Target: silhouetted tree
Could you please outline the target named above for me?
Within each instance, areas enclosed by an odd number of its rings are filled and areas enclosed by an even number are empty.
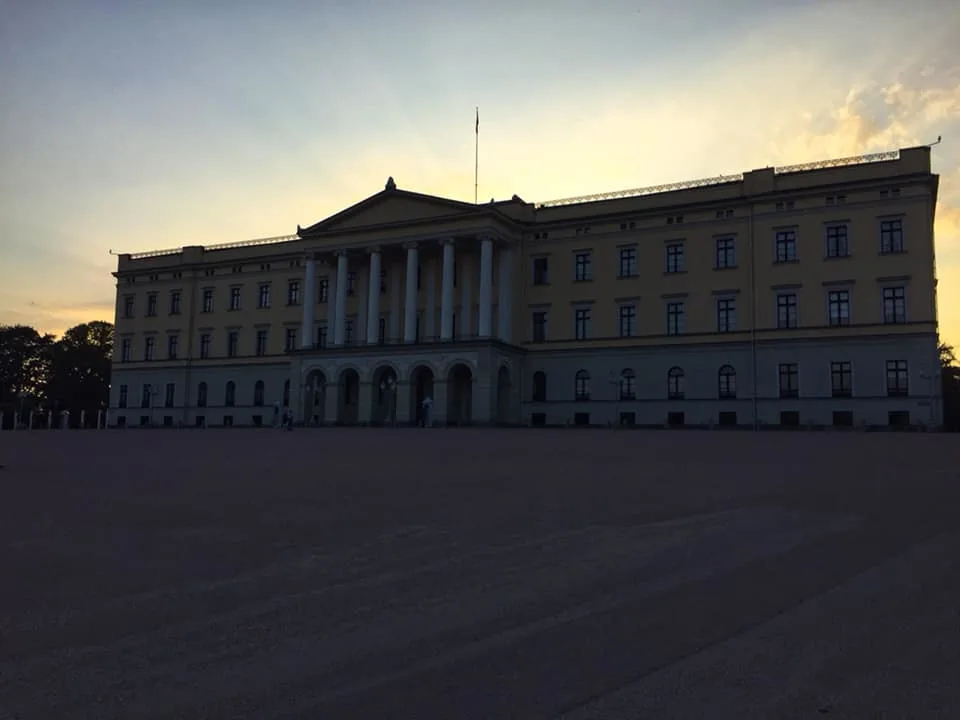
[[[108,322],[96,321],[69,328],[51,347],[49,353],[49,369],[43,394],[48,406],[55,411],[69,410],[71,414],[71,425],[79,422],[80,412],[85,410],[92,422],[98,410],[106,406],[109,400],[110,370],[113,345],[113,326]]]
[[[19,405],[22,396],[39,397],[47,381],[49,371],[50,349],[54,343],[54,335],[42,335],[32,327],[20,325],[13,326],[0,326],[0,407]]]
[[[945,368],[955,366],[957,362],[954,347],[945,343],[940,343],[938,346],[938,350],[941,367]]]

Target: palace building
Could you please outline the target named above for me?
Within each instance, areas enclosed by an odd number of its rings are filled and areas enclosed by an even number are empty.
[[[416,424],[429,397],[432,425],[838,425],[940,425],[941,419],[933,226],[938,186],[927,145],[894,152],[750,171],[737,175],[539,203],[512,199],[473,204],[403,190],[390,178],[381,192],[287,237],[119,255],[117,272],[116,340],[110,410],[111,425],[226,426],[270,425],[277,405],[291,408],[298,422],[310,424]]]

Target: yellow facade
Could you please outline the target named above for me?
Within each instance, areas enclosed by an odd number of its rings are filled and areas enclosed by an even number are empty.
[[[930,172],[930,148],[918,147],[887,154],[751,171],[738,176],[537,204],[519,198],[477,206],[397,189],[391,178],[383,192],[287,238],[119,256],[113,414],[127,422],[206,423],[248,424],[274,403],[288,406],[305,422],[414,422],[427,394],[434,402],[433,418],[442,423],[587,424],[614,422],[649,424],[836,424],[939,423],[935,262],[932,230],[938,178]],[[202,381],[212,389],[233,381],[242,395],[261,382],[250,402],[208,402],[198,409],[195,386]],[[383,273],[380,293],[369,293],[372,252]],[[339,276],[348,280],[343,313],[336,312]],[[384,372],[389,370],[391,399],[384,411]],[[686,386],[681,393],[673,379],[680,369]],[[139,412],[150,394],[149,414]],[[784,395],[783,383],[798,385]]]

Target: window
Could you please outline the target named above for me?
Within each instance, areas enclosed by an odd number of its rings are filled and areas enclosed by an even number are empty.
[[[735,240],[731,237],[719,238],[716,240],[715,257],[715,269],[723,269],[736,267],[735,244]]]
[[[156,316],[157,312],[157,297],[156,293],[150,293],[147,297],[147,308],[146,315],[150,317]]]
[[[155,342],[155,338],[151,336],[145,337],[144,356],[144,361],[150,361],[154,359]]]
[[[328,332],[328,327],[325,325],[317,327],[317,338],[316,347],[321,348],[327,348]]]
[[[905,251],[902,219],[898,218],[881,221],[881,254],[890,254],[901,253]]]
[[[118,408],[126,408],[128,400],[128,387],[125,383],[119,386],[118,403]]]
[[[628,368],[621,372],[619,380],[619,396],[620,400],[636,400],[636,374],[632,369]]]
[[[854,423],[853,411],[832,411],[832,425],[836,427],[853,427]]]
[[[580,370],[576,373],[575,380],[575,399],[578,401],[586,401],[590,400],[590,375],[588,371],[584,370]]]
[[[682,369],[678,367],[672,367],[668,372],[667,378],[668,382],[668,399],[683,399],[685,394],[684,387],[684,373]]]
[[[590,338],[591,308],[577,308],[575,311],[575,338],[579,340],[584,340]]]
[[[908,396],[908,368],[907,361],[903,360],[890,360],[886,362],[886,373],[887,395],[891,397],[902,396]]]
[[[174,407],[175,397],[175,383],[167,383],[165,387],[165,392],[164,407],[170,408]]]
[[[666,313],[667,325],[667,335],[678,335],[683,333],[685,324],[684,302],[680,301],[676,301],[667,303]]]
[[[584,251],[575,253],[575,281],[588,281],[592,279],[592,271],[591,267],[592,261],[591,252],[587,251]]]
[[[532,427],[546,427],[546,414],[541,412],[542,413],[531,413],[530,422]]]
[[[590,413],[586,412],[574,412],[573,422],[574,426],[585,427],[590,425]]]
[[[202,292],[202,312],[207,313],[213,312],[214,306],[214,292],[212,288],[205,288]]]
[[[224,406],[234,406],[236,402],[236,384],[232,381],[227,381],[225,388],[225,393]]]
[[[121,342],[121,362],[130,362],[132,358],[132,341],[128,338],[124,338]]]
[[[736,371],[731,365],[724,365],[719,369],[718,376],[718,394],[720,398],[729,399],[736,398]]]
[[[141,403],[141,408],[151,408],[152,402],[152,389],[150,384],[147,383],[142,386]]]
[[[230,289],[229,310],[234,311],[240,310],[241,300],[241,287],[234,287]]]
[[[794,398],[799,397],[799,380],[798,365],[795,363],[785,363],[779,365],[779,396],[782,398]]]
[[[619,278],[635,277],[637,274],[637,252],[636,248],[630,247],[620,249],[619,268]]]
[[[546,382],[546,374],[542,371],[538,371],[533,374],[533,381],[532,400],[535,402],[545,402],[547,397]]]
[[[850,361],[834,361],[830,363],[831,383],[831,391],[832,397],[851,397],[852,393],[852,369]]]
[[[258,308],[263,309],[269,308],[271,303],[270,298],[271,286],[267,283],[262,283],[259,285],[258,302]]]
[[[734,298],[721,298],[717,300],[717,330],[722,333],[731,332],[736,329],[736,302]]]
[[[179,335],[168,335],[168,350],[167,348],[168,359],[173,360],[177,359],[179,343]]]
[[[173,290],[170,294],[170,315],[177,315],[181,313],[181,296],[182,294],[180,290]]]
[[[737,426],[737,415],[736,411],[720,411],[718,414],[718,425],[723,426]]]
[[[354,321],[351,319],[346,319],[344,325],[344,345],[352,345],[354,341]]]
[[[783,231],[777,231],[775,237],[775,263],[793,262],[797,261],[796,230],[785,230]]]
[[[209,333],[204,333],[200,335],[200,358],[204,359],[208,358],[210,354],[211,336]]]
[[[548,257],[538,257],[533,259],[533,285],[546,285],[549,283],[548,262]]]
[[[828,292],[828,320],[830,326],[850,325],[850,293],[847,289]]]
[[[197,389],[197,407],[206,407],[207,403],[208,387],[206,382],[199,382]]]
[[[776,298],[777,306],[777,329],[783,329],[794,328],[798,327],[797,295],[794,293],[779,293]]]
[[[532,342],[545,342],[547,335],[547,311],[537,311],[532,314]]]
[[[385,317],[380,317],[378,320],[378,344],[386,344],[387,325],[387,321]]]
[[[239,335],[238,331],[229,331],[227,338],[227,357],[236,357],[238,353],[238,345]]]
[[[253,405],[259,407],[264,405],[264,382],[261,380],[257,380],[254,387]]]
[[[633,303],[619,306],[619,337],[634,337],[636,334],[636,307]]]
[[[318,292],[318,303],[328,303],[329,285],[329,279],[326,277],[319,279]]]
[[[351,296],[355,295],[356,291],[356,284],[357,276],[356,271],[349,271],[347,274],[347,295]]]
[[[886,324],[897,324],[906,322],[905,309],[905,287],[900,286],[896,287],[887,287],[882,290],[883,312],[883,322]]]
[[[672,411],[667,413],[667,424],[671,427],[681,427],[685,425],[685,413],[681,411]]]
[[[287,294],[287,305],[300,305],[300,283],[297,279],[288,281]]]
[[[283,406],[289,406],[290,402],[290,380],[288,379],[284,381],[282,402]]]
[[[267,354],[268,346],[267,348],[268,332],[266,329],[257,329],[256,336],[255,354],[258,356],[263,356]]]
[[[284,347],[287,353],[296,349],[297,335],[297,328],[286,328],[285,333]]]
[[[800,423],[800,415],[798,411],[780,411],[780,425],[786,427],[799,427]]]
[[[666,246],[666,273],[679,273],[684,271],[684,245],[681,243],[671,243]]]
[[[849,247],[848,228],[846,224],[840,224],[838,225],[831,225],[826,228],[826,257],[831,258],[849,257]]]
[[[384,295],[387,291],[387,270],[381,270],[379,282],[380,282],[380,293]]]
[[[904,411],[901,410],[897,411],[888,411],[888,425],[891,427],[895,427],[904,428],[910,426],[910,415],[909,411]]]
[[[123,312],[123,317],[130,320],[134,315],[134,297],[129,295],[124,297]]]

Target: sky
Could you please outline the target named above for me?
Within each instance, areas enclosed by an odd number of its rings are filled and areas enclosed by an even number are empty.
[[[83,321],[113,318],[115,253],[291,234],[382,189],[389,175],[404,189],[473,201],[474,107],[480,107],[480,201],[519,196],[534,201],[664,183],[929,143],[943,136],[932,157],[942,181],[936,228],[941,337],[960,346],[960,53],[951,47],[960,33],[960,3],[950,0],[579,0],[407,0],[274,0],[0,0],[0,324],[25,323],[54,334]]]

